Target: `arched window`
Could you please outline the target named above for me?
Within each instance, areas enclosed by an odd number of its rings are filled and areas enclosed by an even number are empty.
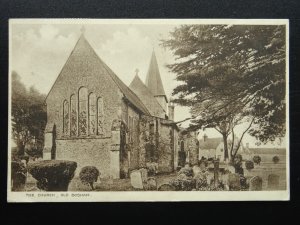
[[[97,126],[96,125],[96,114],[97,110],[96,105],[96,95],[93,93],[92,92],[89,96],[89,134],[91,135],[95,135],[96,133]]]
[[[87,119],[88,97],[88,93],[87,88],[83,87],[82,86],[79,90],[79,92],[78,99],[79,97],[79,102],[78,127],[79,135],[87,135]]]
[[[103,98],[101,97],[99,97],[97,101],[97,133],[98,135],[102,135],[103,133],[103,127],[104,113],[103,102]]]
[[[67,100],[64,100],[63,105],[63,133],[64,135],[68,135],[69,133],[69,104]]]
[[[70,100],[70,135],[72,136],[76,136],[77,134],[77,108],[76,99],[75,95],[71,95]]]

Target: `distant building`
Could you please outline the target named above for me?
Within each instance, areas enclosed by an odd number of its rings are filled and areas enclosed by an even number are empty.
[[[104,177],[123,178],[127,177],[131,170],[145,167],[147,162],[157,162],[159,172],[171,172],[177,167],[178,161],[177,153],[178,147],[178,128],[174,122],[174,106],[168,103],[159,72],[157,60],[154,51],[152,55],[145,85],[140,79],[137,73],[129,87],[124,84],[118,77],[98,56],[82,34],[71,53],[46,98],[47,112],[47,122],[45,133],[44,159],[60,159],[76,161],[78,165],[78,171],[85,166],[96,166]]]
[[[199,160],[203,157],[208,159],[209,158],[219,159],[220,161],[224,161],[224,145],[223,138],[210,138],[205,134],[204,133],[203,139],[200,139],[199,144]],[[248,151],[246,147],[241,142],[238,152],[238,154],[246,155]],[[231,158],[230,153],[231,146],[233,141],[229,139],[228,142],[227,147],[228,145],[228,151],[229,159]],[[233,147],[236,147],[238,140],[237,136],[235,139],[235,146]]]

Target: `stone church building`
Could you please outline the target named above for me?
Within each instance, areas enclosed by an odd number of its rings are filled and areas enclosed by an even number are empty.
[[[178,140],[179,130],[174,121],[174,105],[169,103],[164,90],[155,54],[153,51],[145,83],[143,83],[137,74],[129,86],[125,85],[113,71],[100,59],[82,33],[46,98],[47,114],[47,124],[45,130],[45,143],[43,155],[43,159],[59,159],[77,161],[77,174],[83,166],[96,166],[103,177],[122,178],[128,177],[131,170],[141,168],[152,162],[158,164],[158,172],[172,172],[178,166]]]

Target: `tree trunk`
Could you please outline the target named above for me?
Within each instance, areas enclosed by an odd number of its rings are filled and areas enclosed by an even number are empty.
[[[228,150],[227,139],[227,135],[226,134],[222,134],[223,138],[224,148],[224,161],[227,161],[229,157]]]

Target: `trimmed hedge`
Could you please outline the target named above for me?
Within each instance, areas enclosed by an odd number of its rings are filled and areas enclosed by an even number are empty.
[[[80,172],[79,177],[82,183],[87,184],[89,184],[92,189],[93,191],[94,189],[93,183],[97,181],[100,174],[99,170],[96,167],[92,166],[85,166],[87,167],[83,167]]]
[[[248,159],[245,163],[245,166],[247,170],[250,170],[254,168],[254,162],[253,162],[249,160]]]
[[[253,158],[253,162],[258,165],[259,165],[261,161],[261,157],[259,155],[255,155]]]
[[[278,156],[274,156],[272,159],[272,160],[275,164],[279,162],[279,160],[280,160]]]
[[[37,162],[28,165],[28,170],[31,175],[37,180],[37,188],[48,191],[67,191],[69,183],[72,179],[74,177],[74,173],[77,167],[77,163],[72,161],[56,160],[46,160]]]

